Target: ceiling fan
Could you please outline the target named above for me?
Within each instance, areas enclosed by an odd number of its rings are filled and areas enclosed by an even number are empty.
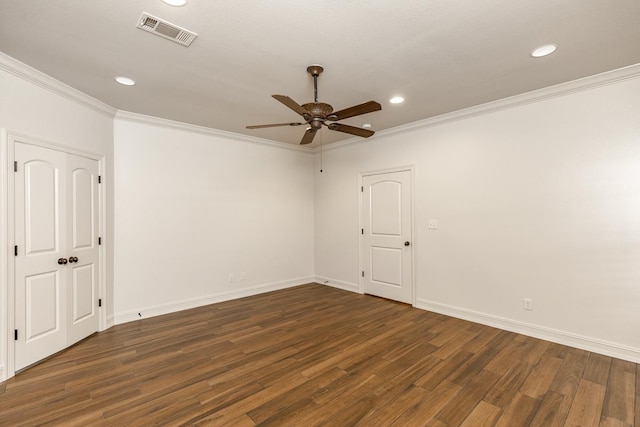
[[[272,124],[246,126],[247,129],[254,129],[283,126],[294,126],[309,125],[299,144],[310,144],[313,140],[317,131],[324,125],[330,130],[346,133],[367,138],[373,135],[376,132],[370,130],[344,124],[336,123],[336,121],[381,110],[382,108],[379,102],[371,101],[334,112],[332,106],[326,103],[318,102],[318,96],[317,81],[318,77],[324,70],[322,66],[315,64],[307,67],[307,72],[313,76],[314,82],[314,102],[300,105],[292,99],[284,95],[273,95],[271,96],[303,117],[304,122],[295,122]]]

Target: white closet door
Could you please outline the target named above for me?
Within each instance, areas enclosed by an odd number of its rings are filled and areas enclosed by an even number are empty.
[[[63,264],[58,264],[58,260],[66,258],[67,240],[67,227],[65,167],[66,155],[56,151],[21,143],[15,143],[15,157],[19,169],[15,176],[15,242],[18,248],[15,260],[15,325],[18,336],[15,346],[15,369],[19,370],[66,347],[67,343],[66,324],[68,306],[67,295],[68,268]]]
[[[99,272],[98,263],[98,173],[99,169],[97,161],[77,156],[68,155],[67,161],[68,187],[67,209],[70,213],[68,223],[67,234],[69,265],[68,263],[69,281],[68,289],[69,295],[68,301],[70,305],[68,328],[68,341],[69,345],[78,341],[97,331],[99,319],[98,312],[98,276]]]
[[[15,327],[17,331],[15,346],[15,371],[20,370],[69,346],[98,330],[98,280],[99,274],[97,237],[98,231],[98,161],[38,146],[15,142],[15,158],[18,168],[15,174],[15,242],[18,249],[15,258]]]

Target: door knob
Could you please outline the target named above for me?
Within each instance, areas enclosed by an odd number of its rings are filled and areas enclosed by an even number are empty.
[[[68,262],[66,258],[59,258],[57,262],[60,265],[68,264],[66,263]]]
[[[78,258],[76,257],[70,257],[69,259],[69,263],[76,263],[78,262]]]
[[[404,246],[410,246],[410,242],[409,241],[405,241],[404,244]]]

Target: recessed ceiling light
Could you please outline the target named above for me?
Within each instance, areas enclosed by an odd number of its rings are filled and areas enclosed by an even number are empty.
[[[185,6],[188,0],[161,0],[165,3],[172,6]]]
[[[398,104],[404,102],[404,98],[400,96],[395,96],[388,101],[393,104]]]
[[[121,76],[116,76],[115,79],[115,81],[122,85],[131,86],[135,85],[135,81],[132,79],[127,77]]]
[[[556,50],[558,46],[555,44],[547,44],[538,47],[531,51],[530,55],[535,58],[546,56],[552,53]]]
[[[372,126],[371,124],[367,123],[366,123],[362,125],[362,128],[367,129],[371,128]]]

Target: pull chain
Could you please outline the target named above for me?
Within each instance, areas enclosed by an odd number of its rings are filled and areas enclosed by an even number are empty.
[[[320,133],[320,137],[321,145],[320,143],[321,148],[320,155],[320,173],[324,172],[323,171],[323,130],[321,130]]]

